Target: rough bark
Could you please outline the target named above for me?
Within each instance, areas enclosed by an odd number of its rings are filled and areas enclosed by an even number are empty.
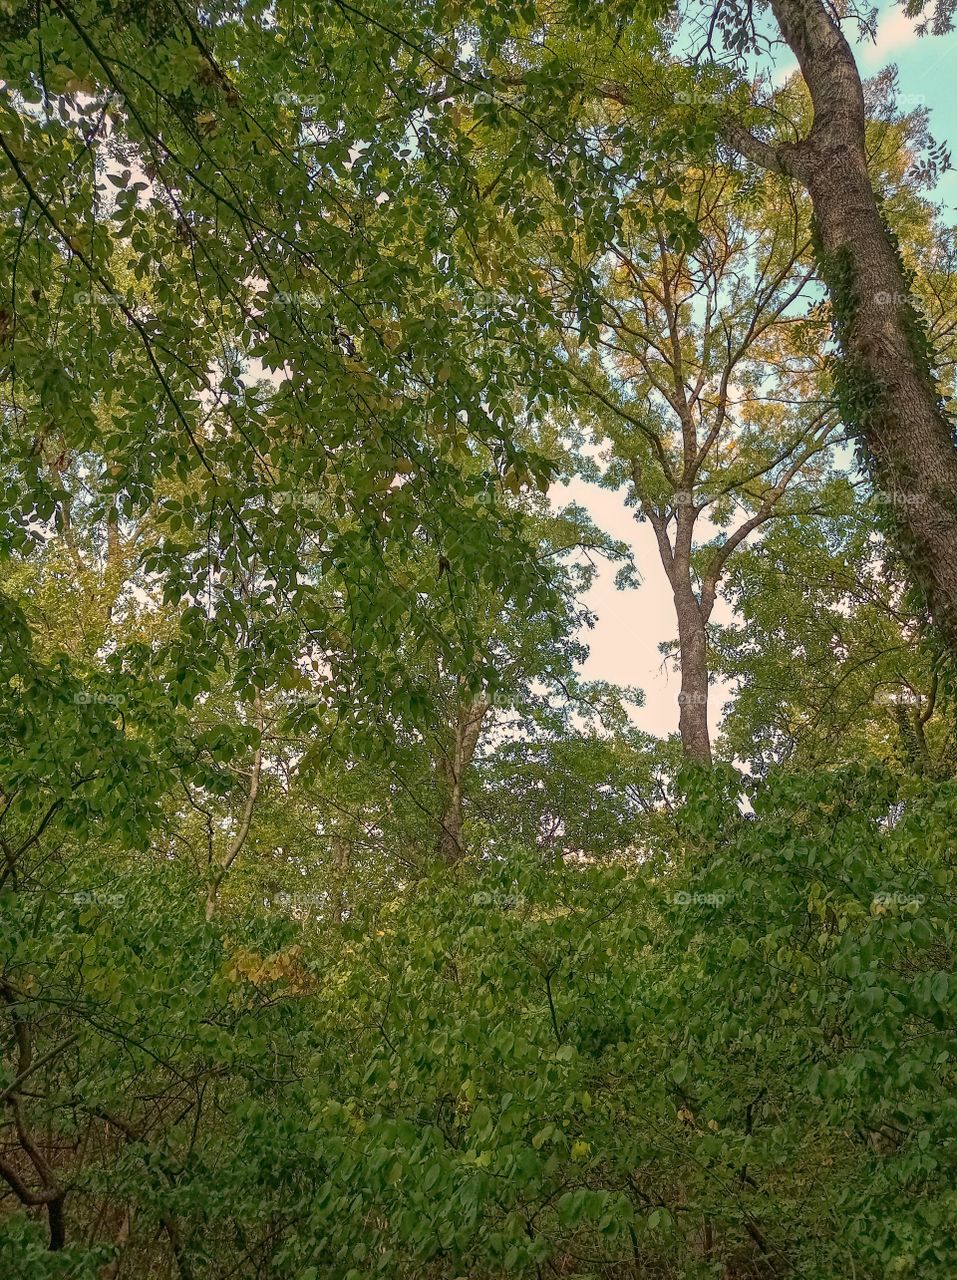
[[[728,138],[747,158],[800,180],[810,196],[820,239],[822,265],[835,313],[837,333],[842,348],[846,398],[872,463],[874,479],[894,513],[903,552],[915,581],[923,588],[938,629],[951,650],[957,652],[957,453],[953,424],[943,411],[908,282],[873,189],[866,161],[864,99],[860,76],[849,44],[839,25],[819,0],[770,0],[782,35],[796,56],[812,100],[815,115],[809,135],[799,142],[774,147],[733,125]]]
[[[674,545],[669,538],[667,519],[650,509],[647,513],[656,535],[663,566],[672,588],[678,626],[679,662],[681,674],[681,689],[679,695],[679,731],[684,753],[691,760],[707,765],[713,763],[708,722],[708,704],[710,677],[708,659],[707,626],[714,600],[713,590],[709,599],[699,598],[695,590],[691,565],[691,552],[697,512],[690,504],[684,504],[676,511]]]
[[[461,860],[466,853],[463,835],[464,823],[464,779],[474,754],[491,701],[485,694],[460,704],[453,730],[451,749],[438,760],[437,768],[443,805],[439,823],[438,852],[446,862],[453,864]]]
[[[709,672],[706,628],[699,603],[694,594],[689,580],[687,590],[675,590],[675,605],[677,614],[681,684],[679,696],[679,731],[685,755],[691,760],[710,765],[712,757],[708,720]]]
[[[339,925],[344,922],[348,905],[348,901],[343,881],[349,864],[349,845],[343,836],[337,834],[332,836],[331,845],[333,857],[333,868],[335,875],[335,886],[332,896],[334,917]]]

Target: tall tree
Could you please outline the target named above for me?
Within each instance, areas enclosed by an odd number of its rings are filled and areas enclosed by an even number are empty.
[[[938,381],[939,367],[894,237],[887,223],[867,159],[865,95],[857,65],[838,12],[820,0],[769,0],[781,34],[798,61],[814,110],[810,128],[783,139],[777,126],[769,134],[729,116],[724,123],[727,138],[747,160],[797,181],[808,193],[813,207],[820,265],[831,299],[836,335],[841,351],[840,387],[845,418],[858,430],[878,487],[908,495],[895,514],[910,572],[926,593],[934,617],[951,650],[957,652],[957,446],[953,417],[945,410]],[[729,35],[728,44],[740,50],[754,32],[751,6],[720,0],[714,11],[715,26]],[[937,6],[938,24],[948,21],[947,6]]]
[[[667,139],[672,151],[701,156],[720,139],[746,163],[784,177],[808,195],[813,212],[816,258],[830,297],[839,358],[835,363],[843,417],[857,435],[876,487],[908,495],[894,521],[912,578],[924,593],[946,645],[957,654],[957,450],[953,416],[943,401],[939,360],[883,209],[883,195],[870,162],[864,87],[842,24],[846,20],[822,0],[719,0],[705,9],[704,23],[685,13],[661,22],[660,46],[628,45],[629,16],[588,6],[571,21],[549,8],[537,11],[536,37],[522,45],[501,82],[532,85],[552,59],[580,88],[572,129],[594,137],[594,114],[586,104],[604,99],[627,107],[627,125]],[[768,34],[760,19],[769,11],[798,62],[810,109],[787,110],[749,55],[766,51]],[[659,151],[632,155],[615,172],[668,184]],[[954,9],[947,1],[934,7],[934,30],[947,29]],[[946,155],[938,148],[934,160],[938,168]]]
[[[817,307],[806,216],[785,185],[774,179],[746,186],[727,166],[712,164],[675,173],[672,180],[699,235],[692,244],[674,243],[662,221],[661,204],[674,201],[674,191],[624,207],[622,231],[600,268],[603,328],[593,358],[572,348],[573,376],[582,393],[580,410],[605,448],[602,480],[612,487],[627,486],[628,499],[653,529],[675,605],[680,676],[679,731],[688,758],[710,764],[712,754],[708,722],[710,674],[708,629],[723,579],[735,552],[774,519],[815,502],[815,488],[828,472],[828,452],[839,431],[837,416],[822,387],[820,345],[826,327]]]

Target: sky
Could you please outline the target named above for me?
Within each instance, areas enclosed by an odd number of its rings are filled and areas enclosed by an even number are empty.
[[[679,678],[666,664],[658,645],[675,638],[674,606],[650,525],[636,522],[633,509],[624,505],[624,490],[617,494],[577,480],[569,486],[558,486],[552,495],[557,505],[574,499],[587,508],[598,527],[632,546],[641,586],[621,591],[615,589],[615,566],[602,566],[584,602],[599,617],[594,629],[583,634],[590,653],[582,672],[585,677],[641,687],[645,695],[645,705],[634,714],[639,728],[662,736],[677,730]],[[854,42],[862,77],[869,78],[888,65],[897,65],[901,108],[927,107],[930,113],[930,130],[937,141],[950,144],[957,165],[957,31],[944,36],[917,36],[914,23],[892,5],[881,4],[876,41]],[[942,177],[936,192],[947,222],[957,222],[957,170]],[[731,693],[725,686],[714,687],[709,710],[712,734],[718,726],[722,705]],[[797,67],[787,48],[782,48],[774,65],[775,78],[782,82]],[[712,619],[724,624],[731,620],[731,611],[719,600]],[[852,38],[856,30],[848,24],[847,35]]]

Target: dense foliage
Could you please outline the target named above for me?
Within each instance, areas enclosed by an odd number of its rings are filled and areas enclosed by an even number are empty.
[[[0,1280],[496,1280],[500,1277],[948,1280],[957,1273],[957,1005],[955,648],[951,399],[957,294],[953,233],[933,199],[943,153],[885,72],[860,91],[859,178],[882,215],[841,246],[848,196],[803,167],[824,135],[834,86],[855,93],[837,17],[816,0],[773,0],[768,13],[723,0],[696,17],[656,4],[246,0],[7,0],[0,16]],[[631,588],[661,568],[674,599],[672,661],[681,676],[677,732],[662,738],[637,727],[642,690],[585,675],[596,583]],[[803,74],[769,86],[759,60],[770,21],[802,56]],[[634,543],[603,531],[598,497],[613,490],[636,518]],[[874,262],[907,293],[866,292]],[[898,392],[917,406],[904,450]],[[643,563],[642,524],[652,529],[658,566]]]
[[[339,927],[307,910],[308,890],[239,908],[213,928],[201,912],[201,885],[178,864],[126,863],[115,849],[72,858],[40,920],[33,895],[7,895],[3,973],[20,1018],[37,1033],[44,1089],[22,1100],[33,1131],[48,1135],[68,1190],[67,1220],[87,1230],[52,1256],[36,1223],[18,1215],[5,1224],[6,1274],[96,1277],[118,1238],[131,1275],[169,1266],[186,1275],[402,1276],[531,1274],[630,1275],[951,1275],[955,1266],[952,1031],[957,977],[953,964],[954,784],[918,790],[876,766],[820,775],[783,774],[748,788],[756,812],[742,815],[735,774],[691,778],[666,851],[583,863],[506,851],[466,883],[438,872],[361,903]]]

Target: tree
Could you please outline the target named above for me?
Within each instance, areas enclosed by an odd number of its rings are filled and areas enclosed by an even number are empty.
[[[457,864],[467,853],[465,834],[466,798],[483,741],[493,737],[534,741],[544,729],[563,740],[571,733],[570,716],[577,716],[585,722],[609,718],[620,729],[620,697],[639,698],[635,690],[623,693],[581,680],[576,669],[588,653],[577,633],[592,621],[579,602],[582,593],[593,579],[597,557],[626,561],[628,551],[600,532],[582,509],[574,505],[554,514],[544,499],[524,499],[515,507],[527,528],[526,539],[537,543],[541,563],[547,566],[554,590],[547,609],[516,608],[497,593],[482,589],[458,601],[458,608],[475,613],[464,634],[479,636],[489,664],[481,683],[463,678],[443,662],[444,645],[420,646],[407,657],[407,668],[421,677],[430,716],[419,732],[431,757],[435,784],[435,820],[438,852],[447,864]]]
[[[582,392],[581,411],[605,449],[602,481],[611,487],[627,485],[628,499],[652,526],[675,603],[681,680],[679,730],[686,755],[699,762],[711,763],[708,709],[710,674],[708,628],[720,587],[735,551],[771,521],[814,504],[829,467],[829,451],[840,435],[837,417],[822,386],[820,345],[825,324],[817,308],[806,218],[786,187],[773,180],[750,186],[721,164],[676,172],[664,197],[625,207],[622,232],[601,266],[603,330],[594,356],[571,352],[573,375]],[[673,201],[679,187],[683,208],[698,231],[693,244],[674,243],[661,218],[662,201]],[[699,542],[705,521],[711,526],[706,542]]]
[[[510,591],[526,565],[525,595],[544,585],[528,558],[475,502],[503,483],[547,484],[545,459],[516,451],[514,419],[533,421],[559,389],[543,367],[534,378],[536,293],[505,265],[500,274],[521,307],[521,341],[510,341],[478,296],[471,239],[492,218],[463,154],[448,145],[442,120],[422,120],[438,84],[434,62],[404,58],[405,36],[391,38],[402,69],[385,70],[382,24],[341,14],[321,27],[299,63],[285,57],[304,20],[293,5],[266,15],[251,7],[212,6],[201,14],[178,4],[161,20],[148,7],[83,4],[16,8],[0,70],[11,89],[0,108],[4,261],[3,386],[4,548],[26,552],[49,520],[63,519],[70,493],[61,480],[78,466],[98,473],[101,501],[129,523],[150,511],[150,544],[138,547],[144,568],[162,578],[169,600],[192,602],[182,616],[192,678],[200,688],[242,631],[257,637],[230,672],[237,691],[250,702],[270,665],[294,664],[303,644],[317,646],[338,678],[325,686],[344,711],[362,680],[351,643],[390,619],[395,634],[418,626],[417,589],[429,590],[440,562],[464,585],[483,573]],[[399,589],[386,571],[413,537],[431,548],[422,578]],[[327,99],[313,90],[316,79],[334,84]]]
[[[747,55],[764,47],[756,7],[744,0],[720,0],[709,8],[703,37],[694,24],[663,23],[658,48],[639,39],[629,43],[628,15],[610,17],[589,5],[579,22],[564,23],[551,10],[537,12],[537,38],[523,45],[503,78],[505,84],[534,84],[544,65],[554,60],[580,87],[570,130],[593,136],[595,103],[610,102],[626,107],[625,135],[643,131],[645,145],[611,168],[620,179],[639,178],[646,193],[658,182],[666,190],[670,160],[679,155],[701,157],[723,142],[741,161],[786,178],[808,194],[814,217],[815,256],[829,295],[839,356],[835,368],[843,418],[856,434],[876,488],[909,495],[894,522],[913,580],[925,594],[947,646],[957,650],[957,521],[957,454],[952,417],[943,401],[938,360],[875,187],[869,156],[864,88],[839,18],[820,0],[771,0],[769,5],[782,36],[797,58],[810,103],[790,110],[747,63]],[[947,28],[952,6],[943,3],[935,8],[935,30]],[[947,155],[936,147],[930,162],[938,170]],[[751,83],[759,87],[757,101],[751,101]]]
[[[820,269],[829,291],[841,357],[840,384],[844,416],[859,432],[878,487],[909,496],[896,515],[904,551],[913,578],[925,591],[933,614],[952,651],[957,647],[957,454],[953,420],[942,403],[936,354],[929,342],[912,285],[874,189],[867,156],[865,96],[857,66],[838,17],[821,0],[769,0],[780,32],[797,58],[813,107],[813,120],[806,134],[791,126],[791,138],[769,137],[730,117],[725,124],[727,139],[747,160],[796,180],[808,192],[814,212]],[[743,20],[742,31],[747,33],[751,11],[733,3],[714,8],[715,25],[733,32],[735,19]]]

